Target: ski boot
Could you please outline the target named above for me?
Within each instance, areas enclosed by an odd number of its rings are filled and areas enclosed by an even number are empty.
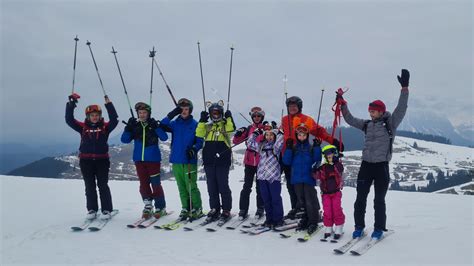
[[[383,237],[383,230],[375,229],[372,234],[371,237],[372,239],[379,240]]]
[[[272,229],[273,227],[273,223],[271,221],[267,220],[262,224],[263,227],[267,227]]]
[[[287,219],[293,220],[297,218],[296,217],[297,209],[291,209],[284,218]]]
[[[297,229],[295,230],[300,231],[302,231],[307,229],[308,227],[308,220],[306,218],[302,218],[298,223]]]
[[[307,233],[310,235],[311,235],[317,231],[319,227],[318,228],[318,224],[312,224],[308,225],[307,229]]]
[[[221,214],[219,218],[219,223],[223,223],[222,224],[228,221],[231,217],[230,211],[226,211],[224,210]]]
[[[189,218],[187,217],[190,217],[190,214],[188,210],[186,209],[182,209],[180,213],[178,219],[181,221],[183,221]]]
[[[355,228],[354,233],[353,231],[352,237],[353,239],[358,238],[363,236],[364,232],[363,228]]]
[[[340,239],[341,235],[342,237],[343,231],[343,225],[339,225],[335,226],[335,233],[333,238],[336,240]]]
[[[211,209],[208,213],[206,218],[206,222],[211,222],[215,221],[219,219],[220,211],[216,209]]]
[[[106,210],[102,211],[101,217],[100,215],[101,220],[109,220],[111,217],[111,212],[107,210]]]
[[[264,208],[258,208],[255,214],[255,216],[259,219],[263,217],[264,215]]]
[[[246,219],[248,215],[248,211],[246,210],[240,210],[238,215],[238,219],[241,220],[242,220]]]
[[[89,210],[86,216],[87,221],[88,220],[92,220],[97,218],[97,211],[93,210]]]
[[[145,206],[142,212],[142,218],[147,219],[148,219],[152,216],[153,212],[153,208],[152,201],[147,199],[144,200]]]
[[[165,208],[161,209],[156,208],[153,215],[156,219],[160,219],[158,218],[165,216],[167,213]]]
[[[192,221],[200,218],[204,215],[201,208],[197,209],[192,209],[189,215],[189,221]]]
[[[326,227],[325,228],[324,239],[325,239],[329,238],[332,234],[333,233],[333,229],[332,226],[328,226]]]

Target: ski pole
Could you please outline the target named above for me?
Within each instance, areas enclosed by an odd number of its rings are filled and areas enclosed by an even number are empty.
[[[287,111],[288,120],[289,134],[290,139],[292,135],[291,130],[292,132],[292,129],[291,120],[289,110],[287,103],[288,100],[287,83],[288,80],[286,74],[283,79],[284,85],[285,103]]]
[[[157,60],[154,60],[154,62],[158,70],[160,75],[162,78],[173,101],[176,106],[178,105],[178,104],[168,84],[165,79],[163,74],[157,62]]]
[[[231,48],[231,55],[230,62],[229,79],[228,89],[227,106],[227,110],[229,110],[230,97],[231,85],[232,68],[233,59],[233,55],[234,49],[232,45]]]
[[[321,91],[321,96],[319,109],[318,114],[317,121],[317,125],[319,125],[319,121],[320,117],[321,109],[323,98],[324,93],[325,89],[323,88]]]
[[[113,53],[118,70],[121,80],[127,100],[130,110],[131,115],[134,119],[135,118],[134,115],[129,98],[128,94],[121,71],[116,54],[117,52],[112,45],[112,49],[111,53]]]
[[[153,85],[153,79],[154,65],[153,63],[155,55],[155,48],[153,45],[153,49],[154,50],[150,51],[149,56],[152,60],[151,65],[151,73],[150,90],[150,101],[149,99],[150,109],[152,105],[152,101]]]
[[[192,180],[191,173],[191,169],[189,159],[188,161],[187,167],[188,171],[188,178],[189,194],[189,209],[191,213],[192,211],[192,196],[191,192],[192,194],[191,187]]]
[[[237,111],[242,118],[246,120],[249,124],[252,124],[252,122],[245,117],[242,113],[242,112],[239,111],[235,106],[231,105],[230,105],[233,109]],[[216,89],[210,88],[211,92],[218,96],[219,98],[223,98],[222,97],[218,92]]]
[[[75,86],[75,79],[76,67],[76,63],[77,47],[77,43],[79,40],[78,36],[76,35],[75,39],[74,37],[75,43],[74,57],[73,66],[73,71],[72,88],[72,94],[74,94]]]
[[[233,145],[229,147],[228,147],[222,151],[215,154],[216,159],[217,158],[220,158],[221,155],[226,152],[233,149],[235,147],[243,143],[249,139],[249,135],[248,137],[243,140],[243,141]]]
[[[98,67],[95,60],[91,47],[91,43],[92,42],[88,41],[87,40],[86,45],[88,45],[93,61],[95,67],[100,83],[104,96],[105,98],[107,95],[104,88],[103,83],[101,79],[101,78]]]
[[[202,65],[201,54],[200,47],[200,43],[199,41],[197,42],[198,48],[199,60],[200,68],[201,80],[202,86],[203,100],[204,106],[204,110],[206,110],[206,103],[205,90],[203,76]]]

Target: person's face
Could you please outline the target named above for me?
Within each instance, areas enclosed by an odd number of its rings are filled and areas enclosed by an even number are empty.
[[[274,136],[273,132],[266,132],[265,135],[265,139],[269,142],[273,142],[275,139],[275,134]]]
[[[140,121],[145,122],[148,118],[149,114],[147,110],[138,110],[138,117]]]
[[[215,110],[211,112],[211,115],[213,119],[219,119],[220,117],[220,112],[216,110]]]
[[[190,113],[190,108],[188,107],[181,107],[182,111],[181,113],[181,117],[185,119],[188,117],[189,117]]]
[[[328,161],[328,162],[332,163],[334,156],[334,154],[332,153],[330,153],[326,155],[326,157]]]
[[[288,105],[289,113],[292,115],[294,115],[298,113],[298,106],[296,104],[292,103]]]
[[[262,122],[262,116],[257,114],[257,115],[252,116],[254,123],[258,124]]]
[[[297,137],[300,142],[304,142],[307,138],[307,134],[305,133],[299,133],[298,132]]]
[[[89,119],[91,123],[98,123],[100,119],[100,114],[97,112],[93,112],[89,114]]]
[[[374,110],[370,110],[369,113],[372,120],[378,119],[378,118],[382,117],[383,113],[379,111]]]

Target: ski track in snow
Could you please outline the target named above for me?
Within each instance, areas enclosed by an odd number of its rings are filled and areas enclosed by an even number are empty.
[[[332,250],[349,240],[353,225],[353,203],[356,195],[355,189],[346,187],[343,191],[343,205],[346,218],[345,234],[338,244],[321,242],[316,238],[306,243],[297,243],[296,238],[280,239],[278,233],[268,232],[258,236],[249,236],[237,230],[220,229],[212,234],[202,229],[186,233],[182,228],[172,231],[153,229],[127,229],[126,224],[133,222],[141,215],[142,203],[138,191],[138,182],[126,181],[110,181],[110,185],[115,208],[121,211],[101,232],[70,232],[70,226],[81,224],[86,213],[83,181],[77,180],[31,178],[0,176],[2,211],[1,225],[2,231],[1,264],[33,263],[42,264],[183,264],[295,264],[428,264],[432,263],[448,265],[461,264],[472,265],[473,259],[473,224],[472,215],[473,197],[469,196],[389,191],[387,196],[388,228],[397,232],[362,256],[334,255]],[[168,210],[174,210],[175,214],[167,219],[175,218],[181,209],[176,184],[172,181],[163,181]],[[236,165],[230,176],[233,199],[233,212],[237,212],[238,200],[242,185],[243,167]],[[368,199],[366,222],[368,228],[373,225],[373,192]],[[205,182],[199,181],[205,211],[209,208]],[[289,205],[288,192],[283,184],[282,195],[286,213]],[[255,211],[255,196],[254,191],[251,196],[251,212]]]

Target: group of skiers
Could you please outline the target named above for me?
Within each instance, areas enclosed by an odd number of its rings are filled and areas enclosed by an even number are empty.
[[[120,138],[123,143],[134,142],[133,158],[140,183],[139,189],[144,205],[142,216],[159,218],[166,214],[166,203],[160,175],[161,157],[159,141],[166,141],[171,132],[171,151],[169,159],[179,192],[182,209],[180,219],[197,219],[204,216],[200,192],[197,184],[198,154],[201,149],[209,196],[209,209],[206,219],[226,221],[231,218],[232,194],[229,185],[229,173],[232,157],[232,145],[245,142],[246,148],[244,159],[244,183],[240,195],[238,217],[245,220],[248,216],[250,196],[256,175],[256,216],[265,216],[264,226],[275,227],[283,225],[286,219],[300,219],[298,227],[311,233],[317,230],[322,219],[325,229],[325,237],[333,234],[336,239],[342,235],[345,217],[342,207],[343,170],[342,157],[344,146],[341,140],[333,137],[309,116],[302,113],[303,101],[297,95],[286,99],[287,115],[282,117],[280,125],[273,121],[265,121],[265,111],[258,106],[250,109],[251,125],[237,129],[230,110],[224,111],[223,101],[209,104],[207,110],[200,113],[199,122],[193,118],[193,103],[188,99],[179,99],[176,107],[160,120],[153,119],[151,106],[141,101],[134,106],[138,118],[130,117]],[[398,79],[402,88],[398,104],[392,114],[386,111],[385,104],[379,100],[371,102],[368,108],[370,119],[366,120],[353,117],[342,94],[337,94],[336,103],[340,104],[343,117],[348,124],[363,131],[365,138],[361,165],[357,179],[357,196],[354,206],[355,229],[352,236],[359,237],[364,234],[366,202],[370,187],[374,182],[375,196],[374,202],[375,220],[372,238],[381,238],[386,228],[386,217],[385,198],[390,181],[388,164],[391,158],[392,145],[396,130],[403,118],[407,109],[409,72],[404,69]],[[77,94],[72,94],[66,106],[66,123],[81,135],[79,154],[81,171],[84,179],[88,213],[86,218],[93,219],[99,215],[96,187],[96,181],[99,189],[101,205],[101,218],[108,219],[113,208],[110,190],[107,183],[110,164],[108,152],[108,137],[118,124],[118,115],[111,101],[105,96],[105,106],[109,115],[109,122],[104,122],[100,105],[90,105],[85,109],[86,118],[84,122],[77,121],[73,115],[78,99]],[[281,193],[281,173],[284,173],[291,204],[288,213],[284,215]],[[318,179],[322,196],[322,215],[316,187]],[[329,144],[321,148],[323,140]]]

